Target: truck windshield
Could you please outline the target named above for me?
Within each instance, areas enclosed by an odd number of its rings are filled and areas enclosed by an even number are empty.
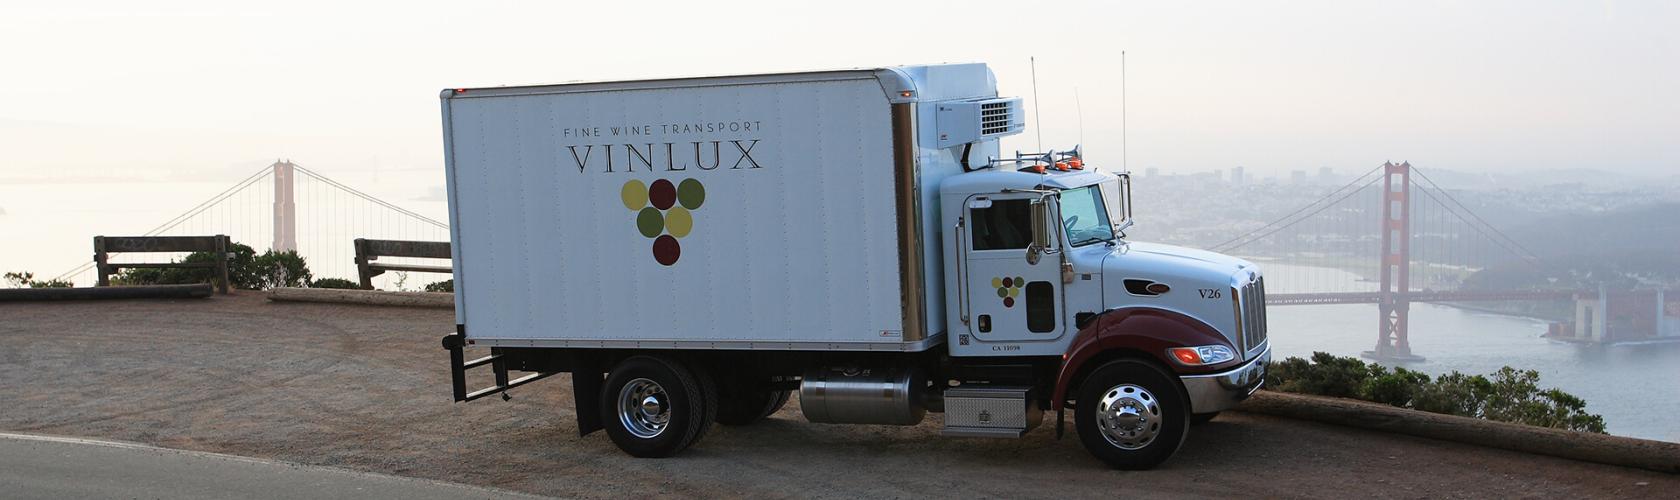
[[[1070,244],[1076,247],[1092,243],[1108,241],[1114,239],[1113,228],[1101,196],[1095,185],[1061,191],[1060,201],[1063,223]]]

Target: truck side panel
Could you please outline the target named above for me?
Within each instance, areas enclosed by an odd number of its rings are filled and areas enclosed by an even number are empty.
[[[891,345],[903,341],[894,193],[891,109],[878,81],[863,77],[816,81],[473,97],[471,91],[448,97],[446,125],[457,277],[458,317],[466,321],[469,338],[486,345],[572,346],[715,342],[717,348],[762,348],[775,343],[808,345],[812,343]]]

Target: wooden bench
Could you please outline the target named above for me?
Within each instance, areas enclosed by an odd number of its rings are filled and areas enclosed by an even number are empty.
[[[452,274],[452,267],[444,266],[386,263],[375,262],[379,257],[394,257],[448,259],[452,258],[450,242],[395,240],[382,240],[358,238],[354,240],[355,256],[361,287],[370,290],[374,289],[372,279],[388,271],[428,272]]]
[[[230,238],[226,235],[209,236],[94,236],[94,255],[98,276],[98,286],[110,286],[109,276],[124,268],[201,268],[214,270],[213,278],[220,293],[227,294],[229,287],[229,277],[228,262],[232,245]],[[131,253],[136,252],[207,252],[217,256],[212,262],[128,263],[110,263],[107,256],[112,253]]]

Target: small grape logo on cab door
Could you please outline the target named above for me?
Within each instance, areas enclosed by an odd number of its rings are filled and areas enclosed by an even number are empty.
[[[696,179],[684,179],[677,184],[665,179],[657,179],[650,185],[638,180],[627,181],[621,189],[621,197],[625,207],[635,213],[635,225],[642,235],[653,240],[652,253],[655,261],[662,265],[671,266],[677,262],[681,254],[679,240],[691,232],[694,224],[692,212],[700,208],[706,199],[704,185]]]
[[[994,277],[991,281],[992,286],[997,290],[997,294],[1002,300],[1003,305],[1007,308],[1012,308],[1022,288],[1025,284],[1023,279],[1019,277]]]

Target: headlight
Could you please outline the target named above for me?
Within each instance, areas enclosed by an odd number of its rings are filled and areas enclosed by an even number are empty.
[[[1222,345],[1208,345],[1210,346],[1186,347],[1172,348],[1168,349],[1169,355],[1179,363],[1189,366],[1198,366],[1218,364],[1236,359],[1234,353],[1230,347]]]

